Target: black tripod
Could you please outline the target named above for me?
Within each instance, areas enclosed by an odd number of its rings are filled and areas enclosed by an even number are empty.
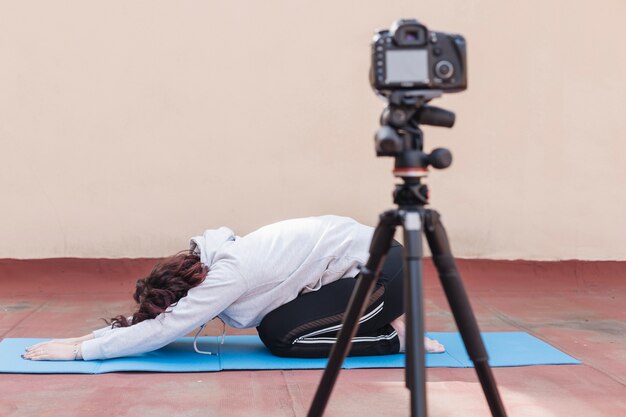
[[[429,165],[439,169],[447,168],[452,162],[451,152],[440,147],[429,154],[423,153],[423,134],[418,125],[422,124],[446,127],[452,127],[455,116],[452,112],[426,105],[428,101],[441,95],[441,91],[397,91],[389,96],[389,105],[381,117],[381,125],[375,137],[378,156],[395,156],[394,175],[402,179],[403,183],[395,186],[394,201],[398,208],[383,213],[375,230],[367,263],[361,269],[360,278],[351,297],[337,341],[331,352],[329,360],[308,414],[309,417],[322,416],[342,365],[358,327],[358,322],[363,313],[393,238],[397,226],[402,226],[404,231],[404,280],[406,323],[406,386],[411,392],[411,417],[426,417],[425,366],[422,281],[422,230],[426,236],[439,277],[467,351],[472,361],[493,416],[506,417],[506,413],[498,392],[495,380],[488,363],[488,356],[481,338],[479,329],[450,249],[447,235],[437,212],[423,207],[428,203],[428,188],[420,180],[426,176]]]

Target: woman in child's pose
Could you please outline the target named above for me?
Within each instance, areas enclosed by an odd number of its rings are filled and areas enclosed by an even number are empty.
[[[266,226],[243,237],[236,237],[228,227],[206,231],[203,235],[192,238],[190,250],[171,257],[156,265],[148,277],[137,280],[134,298],[138,305],[137,311],[129,318],[123,316],[113,317],[111,325],[82,337],[49,341],[29,347],[23,357],[34,360],[102,359],[126,356],[155,350],[192,331],[215,317],[236,328],[257,328],[260,338],[271,352],[279,356],[304,357],[324,357],[329,355],[359,273],[357,266],[366,262],[373,229],[348,218],[335,216],[322,216],[284,221]],[[401,246],[395,242],[388,254],[352,345],[350,355],[380,355],[404,352],[403,277],[403,263]],[[426,338],[425,347],[428,352],[441,352],[445,349],[436,341]]]

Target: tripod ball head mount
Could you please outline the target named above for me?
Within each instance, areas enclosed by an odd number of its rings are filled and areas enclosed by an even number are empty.
[[[383,110],[380,120],[381,127],[376,131],[375,138],[377,156],[391,156],[395,158],[394,175],[403,178],[411,177],[416,178],[427,176],[427,168],[431,166],[437,169],[444,169],[450,166],[452,162],[452,154],[448,149],[442,148],[434,149],[429,155],[423,151],[423,133],[419,125],[428,125],[452,128],[455,121],[455,114],[447,110],[426,104],[432,99],[441,96],[442,92],[435,90],[402,90],[393,92],[389,97],[388,106]]]
[[[394,174],[402,177],[406,176],[417,177],[426,176],[426,174],[420,175],[418,170],[423,169],[426,173],[429,166],[431,166],[436,169],[444,169],[450,166],[452,162],[452,154],[447,148],[436,148],[429,155],[421,150],[405,150],[394,155],[395,159]],[[406,175],[399,175],[404,169],[405,170]],[[417,172],[412,173],[411,170],[416,170]]]

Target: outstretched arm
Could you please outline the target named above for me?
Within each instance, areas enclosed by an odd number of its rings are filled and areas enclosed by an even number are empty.
[[[223,311],[247,291],[246,280],[235,270],[217,263],[213,267],[202,284],[189,290],[188,294],[157,317],[128,327],[117,328],[99,337],[88,335],[77,339],[89,338],[80,342],[66,343],[52,341],[33,349],[28,358],[35,360],[64,360],[83,359],[88,360],[105,359],[132,355],[156,350],[170,343],[208,321]]]
[[[81,347],[83,342],[99,337],[103,336],[116,329],[109,326],[103,328],[97,329],[90,333],[81,337],[58,339],[54,339],[36,344],[27,348],[26,353],[22,355],[23,358],[33,360],[77,360],[82,359],[82,351]],[[129,323],[132,319],[131,315],[128,319]]]

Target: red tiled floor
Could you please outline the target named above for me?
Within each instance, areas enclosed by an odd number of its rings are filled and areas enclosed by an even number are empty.
[[[527,331],[582,360],[584,365],[499,368],[494,370],[509,416],[554,417],[558,416],[621,417],[626,413],[626,263],[546,262],[504,262],[460,260],[459,264],[480,325],[483,331],[514,330]],[[91,375],[28,375],[0,374],[0,417],[145,416],[305,416],[322,371],[309,371],[268,371],[170,374],[130,373]],[[84,334],[104,323],[100,318],[130,312],[134,280],[150,268],[153,260],[60,260],[22,261],[0,260],[0,337],[68,337]],[[409,393],[405,388],[402,369],[352,370],[342,372],[328,407],[326,416],[408,416]],[[429,416],[484,416],[490,414],[472,369],[428,369]],[[449,331],[455,329],[446,301],[431,268],[426,265],[426,323],[429,330]],[[213,323],[204,333],[218,334],[221,326]],[[229,329],[230,334],[255,332]]]

